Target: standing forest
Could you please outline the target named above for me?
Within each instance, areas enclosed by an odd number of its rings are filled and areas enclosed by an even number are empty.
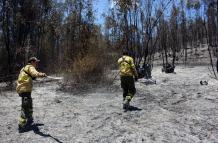
[[[64,1],[48,0],[34,0],[30,1],[22,0],[2,0],[0,4],[1,13],[0,18],[0,77],[2,81],[12,81],[19,71],[26,63],[29,57],[34,56],[38,57],[42,61],[40,64],[40,69],[50,73],[67,73],[74,80],[81,82],[85,79],[89,78],[91,82],[95,82],[101,78],[107,68],[115,67],[116,61],[123,50],[128,50],[134,58],[136,66],[138,67],[148,64],[153,66],[155,60],[160,61],[164,68],[169,64],[174,67],[178,64],[189,64],[191,59],[198,54],[198,51],[203,47],[207,47],[207,52],[209,52],[209,57],[213,72],[216,77],[216,56],[218,40],[218,20],[217,9],[218,5],[216,0],[133,0],[126,0],[108,1],[114,4],[110,7],[107,12],[103,14],[104,23],[100,24],[96,22],[95,11],[92,5],[99,1],[87,0],[68,0]],[[207,61],[202,62],[207,63]]]

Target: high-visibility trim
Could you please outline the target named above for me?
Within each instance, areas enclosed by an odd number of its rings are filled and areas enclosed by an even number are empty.
[[[24,126],[26,125],[27,121],[27,119],[22,117],[20,117],[19,120],[19,126],[23,127]]]
[[[126,96],[126,100],[131,100],[133,98],[130,96]]]

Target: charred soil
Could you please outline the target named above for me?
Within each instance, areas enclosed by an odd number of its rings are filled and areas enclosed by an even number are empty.
[[[108,88],[99,88],[90,93],[73,95],[72,93],[67,93],[56,90],[59,88],[56,81],[37,84],[32,93],[34,108],[34,115],[35,123],[30,130],[24,133],[18,133],[17,126],[18,119],[20,112],[20,108],[21,100],[15,91],[1,91],[0,100],[1,100],[0,109],[0,142],[5,143],[29,143],[31,142],[38,143],[42,142],[51,143],[61,142],[66,143],[91,143],[95,142],[102,143],[157,143],[171,143],[175,142],[188,143],[196,143],[200,142],[205,143],[213,143],[218,142],[218,98],[217,94],[218,90],[218,81],[210,77],[207,66],[184,67],[180,66],[175,69],[175,74],[166,74],[161,72],[161,67],[157,67],[153,69],[152,74],[157,84],[148,85],[138,82],[136,84],[137,92],[131,104],[133,108],[131,111],[124,112],[122,108],[122,90],[118,87],[120,83],[119,79],[115,80],[113,88],[118,89],[108,90]],[[207,81],[209,85],[201,85],[199,81]]]

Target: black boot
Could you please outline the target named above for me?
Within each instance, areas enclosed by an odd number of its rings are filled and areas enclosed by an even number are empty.
[[[27,126],[25,124],[24,126],[18,125],[18,131],[19,133],[23,133],[27,131]]]
[[[130,105],[128,100],[125,100],[123,104],[123,108],[124,110],[128,110]]]
[[[32,125],[34,121],[32,117],[28,119],[26,125],[28,126]]]

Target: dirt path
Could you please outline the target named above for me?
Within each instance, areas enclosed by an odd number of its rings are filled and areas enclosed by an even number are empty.
[[[15,92],[2,92],[0,98],[1,102],[0,107],[0,142],[5,143],[42,143],[40,142],[53,143],[59,142],[68,143],[92,143],[96,142],[103,143],[177,143],[201,143],[213,143],[218,142],[218,81],[209,78],[207,67],[196,67],[190,68],[178,67],[175,74],[162,74],[160,68],[155,68],[153,72],[153,76],[157,81],[157,85],[145,85],[141,83],[136,83],[137,93],[132,103],[136,110],[127,112],[123,112],[122,107],[122,90],[117,88],[117,92],[112,92],[102,89],[98,89],[94,92],[86,95],[73,95],[68,93],[64,93],[56,90],[58,86],[53,82],[42,84],[33,91],[34,114],[35,122],[39,125],[37,130],[33,130],[20,134],[17,132],[17,122],[20,110],[20,99]],[[200,80],[209,80],[207,85],[203,86],[199,84]],[[119,85],[119,79],[114,83]]]

